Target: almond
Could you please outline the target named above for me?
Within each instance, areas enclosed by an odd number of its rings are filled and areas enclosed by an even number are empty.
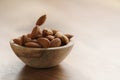
[[[50,41],[46,38],[40,38],[39,37],[38,42],[43,48],[48,48],[50,45]]]
[[[33,39],[30,41],[28,42],[33,42],[38,43],[37,39]]]
[[[68,40],[67,36],[63,35],[61,38],[62,44],[65,45],[69,43],[69,38]]]
[[[17,45],[22,45],[22,43],[21,38],[15,38],[17,39],[13,39],[14,43],[19,44]]]
[[[31,38],[31,34],[30,33],[26,35],[28,36],[26,37]]]
[[[40,31],[39,26],[35,26],[32,31],[31,33],[31,37],[32,39],[37,38],[37,36],[42,34],[41,29]]]
[[[63,34],[66,36],[70,39],[74,36],[73,35],[67,34]]]
[[[36,24],[37,25],[41,26],[45,21],[46,19],[46,15],[41,16],[37,21]]]
[[[52,29],[53,35],[55,35],[58,31],[59,30]]]
[[[42,30],[44,31],[42,32],[43,34],[43,36],[53,35],[53,33],[51,29],[46,28]]]
[[[26,40],[25,41],[25,36],[24,34],[21,38],[22,46],[24,46],[24,44]]]
[[[24,41],[23,40],[24,43],[32,41],[30,40],[32,39],[28,37],[28,35],[23,35]]]
[[[50,41],[54,39],[55,37],[51,35],[48,35],[46,38],[50,40]]]
[[[55,35],[56,38],[60,38],[64,35],[60,32],[57,32]]]
[[[56,38],[52,40],[50,46],[51,47],[59,47],[61,44],[61,40],[58,38]]]
[[[25,46],[28,47],[37,48],[41,47],[38,43],[32,42],[29,42],[25,43]]]

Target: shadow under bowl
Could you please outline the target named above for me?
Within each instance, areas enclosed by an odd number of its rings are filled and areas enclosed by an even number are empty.
[[[14,52],[18,57],[19,58],[27,65],[31,67],[38,68],[49,68],[57,65],[66,58],[66,57],[70,52],[74,44],[73,41],[70,41],[67,45],[58,47],[48,48],[32,48],[24,47],[14,43],[12,39],[10,42],[11,47]]]

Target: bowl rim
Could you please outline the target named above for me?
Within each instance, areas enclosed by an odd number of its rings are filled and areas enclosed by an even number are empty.
[[[13,39],[9,41],[10,45],[13,45],[17,47],[29,49],[34,50],[53,50],[65,48],[69,47],[74,45],[74,44],[73,40],[69,40],[71,41],[66,45],[58,47],[45,48],[34,48],[26,47],[19,45],[15,43],[14,43]]]

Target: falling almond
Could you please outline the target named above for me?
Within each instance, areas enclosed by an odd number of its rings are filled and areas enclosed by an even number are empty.
[[[44,23],[46,19],[46,15],[41,16],[38,20],[37,19],[36,25],[40,26]]]

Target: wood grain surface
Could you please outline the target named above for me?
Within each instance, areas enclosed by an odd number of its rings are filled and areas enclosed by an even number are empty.
[[[120,80],[120,1],[118,0],[58,0],[23,0],[0,0],[0,45],[1,43],[0,50],[0,80]],[[47,69],[36,69],[25,66],[25,64],[15,56],[11,48],[10,47],[9,41],[14,38],[27,33],[31,32],[31,31],[34,26],[37,19],[43,14],[47,14],[47,19],[45,23],[41,28],[45,28],[45,27],[57,29],[66,33],[70,33],[74,35],[74,41],[75,45],[70,54],[62,63],[57,66],[53,68]]]

